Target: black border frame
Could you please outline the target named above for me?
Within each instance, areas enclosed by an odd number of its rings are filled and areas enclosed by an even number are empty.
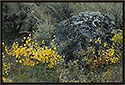
[[[52,0],[46,1],[48,0],[44,1],[46,0],[42,1],[24,1],[26,0],[22,1],[24,0],[18,1],[19,0],[15,1],[16,0],[12,1],[8,0],[4,1],[2,0],[0,4],[1,4],[1,17],[0,15],[1,21],[1,30],[0,28],[1,32],[1,43],[2,43],[2,4],[8,2],[27,2],[25,3],[34,2],[44,2],[49,3],[53,2],[51,3],[56,2],[54,3],[58,2],[65,3],[74,2],[78,3],[76,2],[90,3],[94,3],[105,2],[105,3],[109,2],[113,3],[111,2],[117,2],[115,3],[119,2],[123,4],[123,78],[123,82],[119,83],[43,83],[38,82],[36,83],[26,82],[24,83],[25,82],[21,83],[17,82],[19,83],[15,83],[11,82],[13,83],[8,83],[2,82],[2,56],[1,54],[1,84],[125,84],[125,77],[124,79],[125,75],[125,71],[124,69],[125,65],[124,67],[125,62],[124,61],[125,61],[124,54],[124,47],[125,49],[124,43],[124,39],[125,33],[124,35],[125,29],[124,31],[125,27],[125,23],[124,25],[125,21],[125,18],[124,13],[125,15],[124,8],[125,10],[124,4],[125,6],[125,1],[124,0],[122,1],[117,0],[119,1],[101,1],[103,0],[97,1],[88,1],[90,0],[86,1],[67,1],[69,0],[65,1],[66,0],[62,1],[59,0],[55,1],[50,1]],[[1,45],[0,43],[1,48],[1,49],[0,49],[2,55],[2,45],[2,44]]]

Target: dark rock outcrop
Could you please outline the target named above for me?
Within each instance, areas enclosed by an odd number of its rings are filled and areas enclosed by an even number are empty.
[[[37,21],[33,16],[33,12],[35,8],[38,8],[38,6],[36,6],[36,3],[11,3],[6,2],[2,3],[2,30],[3,40],[13,40],[17,38],[22,37],[22,35],[25,36],[30,32],[31,34],[32,30],[35,30],[36,28],[36,26],[35,26],[37,22]]]
[[[68,19],[63,21],[56,27],[54,35],[57,37],[53,37],[51,42],[55,43],[57,43],[53,45],[56,46],[57,46],[57,50],[61,55],[65,55],[66,57],[65,61],[67,62],[68,61],[71,59],[76,59],[76,57],[75,57],[79,50],[82,49],[87,50],[89,46],[87,45],[90,44],[95,47],[97,53],[99,46],[103,45],[103,44],[105,41],[111,44],[112,43],[111,39],[113,35],[111,32],[112,32],[112,29],[115,29],[115,24],[110,17],[106,14],[105,14],[98,12],[81,12],[81,13]],[[94,43],[100,36],[101,42],[101,44],[98,44]],[[90,42],[90,37],[92,40],[92,42]],[[59,48],[58,46],[59,44]]]

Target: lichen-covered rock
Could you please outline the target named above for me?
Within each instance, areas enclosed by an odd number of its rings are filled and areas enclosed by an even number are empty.
[[[70,17],[69,19],[63,21],[59,24],[57,26],[53,35],[54,37],[52,39],[50,44],[52,43],[56,43],[53,45],[57,47],[57,51],[61,54],[66,56],[66,62],[70,60],[71,59],[77,59],[77,56],[76,56],[79,50],[82,49],[87,50],[89,46],[88,45],[90,44],[95,47],[96,51],[97,51],[99,46],[102,45],[105,41],[111,44],[112,43],[111,39],[113,35],[111,32],[113,31],[111,30],[115,28],[115,24],[110,17],[106,14],[105,14],[98,12],[82,12],[78,14],[78,15]],[[94,43],[100,36],[101,41],[101,45]],[[90,43],[90,39],[92,39],[93,43]]]

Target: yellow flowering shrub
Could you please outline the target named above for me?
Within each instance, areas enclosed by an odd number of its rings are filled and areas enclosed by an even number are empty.
[[[3,75],[5,75],[5,76],[9,74],[10,70],[10,64],[8,63],[3,63],[2,70]]]
[[[7,76],[8,77],[10,73],[11,63],[7,62],[7,57],[6,57],[4,52],[2,52],[2,76],[3,74],[2,78],[3,82],[11,82],[13,80],[7,79]],[[3,45],[5,44],[3,43],[2,43]],[[5,77],[6,77],[6,78],[5,78]]]
[[[116,43],[122,43],[123,41],[123,31],[119,29],[115,31],[114,29],[113,33],[115,33],[114,37],[111,39]],[[118,33],[117,34],[117,32],[118,32]]]
[[[117,57],[116,56],[114,52],[115,52],[115,49],[110,48],[110,49],[105,50],[107,51],[102,50],[97,53],[101,56],[100,59],[105,61],[106,64],[109,64],[110,61],[110,64],[118,62],[119,58]]]
[[[11,82],[13,81],[4,77],[2,77],[3,82]]]
[[[105,64],[107,65],[109,64],[120,63],[122,55],[123,55],[123,42],[122,44],[123,40],[123,38],[122,34],[123,36],[123,31],[119,29],[115,30],[113,30],[114,35],[111,40],[112,40],[112,44],[110,44],[106,42],[102,43],[101,39],[100,38],[100,37],[96,40],[95,41],[90,38],[90,39],[89,41],[99,46],[98,51],[95,47],[95,46],[90,45],[92,44],[88,44],[88,48],[87,51],[86,51],[82,49],[80,50],[78,56],[81,55],[79,56],[83,56],[84,59],[86,57],[88,61],[86,61],[86,65],[87,63],[91,68],[95,68],[94,69],[98,67],[103,67],[101,66]]]
[[[13,81],[4,77],[2,77],[3,82],[11,82]]]
[[[119,64],[114,63],[117,63],[121,62],[122,57],[123,53],[122,44],[122,39],[120,42],[119,40],[123,38],[119,38],[115,36],[115,35],[120,36],[121,36],[122,31],[121,31],[113,33],[115,34],[112,40],[112,45],[111,45],[106,42],[102,43],[101,39],[99,38],[95,41],[93,41],[95,40],[90,38],[90,42],[93,42],[101,45],[98,50],[95,49],[95,46],[92,47],[89,43],[87,51],[81,48],[79,53],[78,51],[78,59],[73,61],[69,61],[67,65],[63,60],[64,60],[64,56],[59,55],[56,50],[59,48],[59,45],[52,40],[53,42],[50,43],[50,47],[45,45],[46,44],[45,42],[47,41],[42,40],[40,43],[32,38],[30,33],[28,37],[22,37],[24,38],[20,41],[24,44],[20,45],[20,42],[16,42],[11,45],[10,48],[6,46],[4,42],[2,42],[3,46],[2,61],[3,61],[2,70],[3,75],[2,78],[3,82],[29,82],[58,82],[63,82],[61,83],[68,82],[74,82],[78,83],[78,82],[82,83],[82,82],[86,83],[91,82],[106,82],[110,81],[111,82],[115,80],[115,78],[118,78],[118,80],[122,81],[122,69]],[[10,62],[13,64],[12,68],[10,63],[8,60],[12,58],[14,62]],[[96,55],[96,51],[97,51],[97,52],[99,56]],[[119,69],[118,67],[116,69],[117,65],[119,65]],[[46,67],[52,68],[54,69],[49,69]],[[119,77],[115,77],[117,71],[117,76]],[[54,34],[53,37],[57,37]],[[66,45],[69,42],[65,42]],[[111,63],[116,65],[110,65]],[[82,56],[82,59],[79,58]],[[121,70],[119,72],[120,67]],[[102,70],[102,72],[98,71]],[[114,40],[117,39],[118,38],[118,40]]]
[[[26,38],[25,36],[22,40],[22,42],[24,42],[23,46],[20,46],[18,42],[12,43],[14,44],[10,47],[12,48],[7,48],[7,46],[5,46],[5,50],[8,55],[10,55],[15,56],[17,64],[18,63],[23,63],[24,65],[28,65],[33,66],[40,63],[43,64],[43,63],[47,64],[50,68],[53,68],[60,60],[64,60],[64,56],[60,56],[56,51],[56,47],[54,47],[54,49],[48,47],[44,45],[45,44],[44,40],[41,42],[43,45],[43,47],[40,47],[37,42],[33,42],[32,37],[31,39],[31,34],[28,34],[30,35]]]
[[[102,62],[103,61],[105,62],[103,63],[110,64],[116,63],[121,61],[119,61],[120,57],[121,56],[122,56],[123,51],[122,47],[123,45],[122,41],[123,43],[123,38],[122,34],[123,36],[123,31],[119,29],[115,30],[114,30],[111,32],[115,34],[114,35],[112,39],[113,43],[110,48],[109,43],[108,45],[106,41],[103,46],[98,52],[98,53],[100,56],[99,60],[100,58]]]

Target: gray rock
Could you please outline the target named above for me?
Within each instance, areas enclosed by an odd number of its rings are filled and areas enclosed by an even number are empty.
[[[113,20],[106,14],[105,14],[98,12],[82,12],[78,14],[78,15],[70,17],[69,19],[63,21],[59,24],[57,26],[53,35],[57,36],[56,37],[52,37],[52,40],[55,40],[50,42],[56,43],[56,44],[53,45],[57,47],[57,42],[59,46],[56,51],[58,51],[61,55],[65,55],[66,57],[65,61],[67,62],[68,61],[71,59],[77,59],[77,56],[76,55],[80,49],[82,49],[87,50],[89,46],[87,45],[90,44],[95,47],[96,51],[97,51],[99,46],[104,45],[102,44],[106,41],[111,44],[112,43],[111,39],[113,35],[111,32],[112,32],[112,29],[115,29],[115,24]],[[99,38],[99,36],[102,42],[103,43],[99,44],[93,43]],[[90,37],[93,41],[91,43],[90,41]],[[54,48],[51,45],[49,46],[52,48]],[[75,55],[76,57],[74,57]]]

